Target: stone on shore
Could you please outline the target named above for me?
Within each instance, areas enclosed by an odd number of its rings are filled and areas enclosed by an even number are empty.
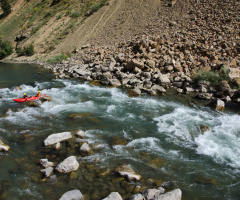
[[[125,165],[122,165],[116,168],[115,171],[119,173],[121,176],[125,177],[129,180],[131,181],[132,180],[140,180],[141,178],[141,176],[133,171],[132,168],[127,165],[123,164]]]
[[[5,152],[9,151],[10,149],[10,147],[9,146],[5,144],[0,140],[0,152],[4,151]]]
[[[44,141],[44,145],[47,146],[55,144],[65,140],[71,139],[72,137],[72,136],[71,132],[61,132],[63,133],[58,133],[49,135]]]
[[[175,189],[175,190],[168,192],[159,196],[153,198],[152,200],[181,200],[182,196],[182,191],[179,189]]]
[[[110,195],[103,199],[101,200],[123,200],[121,196],[118,192],[111,192]]]
[[[80,191],[76,189],[74,190],[72,190],[67,192],[63,194],[59,200],[83,200],[84,198],[84,197]]]
[[[67,158],[56,167],[56,170],[61,173],[68,173],[72,171],[76,171],[79,167],[79,163],[77,161],[75,156],[71,156]]]

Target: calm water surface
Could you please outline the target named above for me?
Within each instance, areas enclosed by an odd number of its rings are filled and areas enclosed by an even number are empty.
[[[100,87],[73,80],[52,80],[51,72],[33,65],[19,64],[0,64],[0,114],[0,139],[11,147],[9,153],[0,153],[0,199],[59,199],[62,194],[72,189],[79,189],[84,195],[86,199],[101,199],[105,197],[112,191],[118,191],[125,199],[130,196],[136,185],[140,185],[143,189],[154,188],[153,182],[158,183],[163,182],[167,189],[180,188],[183,192],[183,199],[210,200],[208,199],[235,200],[240,199],[240,116],[230,112],[221,113],[199,105],[189,104],[187,98],[174,95],[163,97],[155,97],[145,96],[131,99],[122,89]],[[40,159],[47,158],[57,164],[70,155],[76,155],[81,167],[75,172],[64,175],[55,173],[51,179],[43,179],[40,172],[41,168],[38,163]],[[76,139],[72,141],[63,142],[62,146],[59,150],[55,150],[43,147],[43,141],[50,134],[67,131],[72,131],[81,129],[86,132],[86,139]],[[129,183],[117,177],[112,173],[105,177],[99,178],[98,174],[108,168],[113,169],[117,166],[124,163],[129,165],[142,176],[142,181]],[[11,100],[22,96],[24,92],[32,96],[39,90],[52,97],[53,101],[44,103],[38,108],[28,108],[25,103],[16,103]],[[85,140],[95,148],[93,156],[80,156],[79,147]],[[117,137],[125,141],[127,145],[112,145],[113,140]],[[200,128],[203,125],[209,126],[209,130],[202,135]],[[81,114],[81,118],[73,119],[71,114]],[[13,86],[21,86],[20,90]]]

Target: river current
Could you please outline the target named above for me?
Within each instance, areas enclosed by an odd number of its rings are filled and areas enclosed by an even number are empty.
[[[75,80],[53,79],[51,72],[35,65],[17,64],[0,64],[0,139],[12,149],[7,153],[0,153],[0,199],[59,199],[63,193],[73,189],[79,189],[87,199],[95,200],[105,198],[111,191],[117,191],[126,199],[134,193],[130,188],[134,185],[139,185],[145,188],[154,188],[159,181],[168,189],[180,188],[184,194],[182,199],[211,200],[236,200],[240,198],[240,115],[229,111],[219,112],[202,105],[189,103],[186,97],[173,94],[159,97],[145,95],[141,97],[129,97],[126,91],[118,88],[103,87]],[[79,152],[79,146],[67,142],[58,150],[43,147],[43,140],[50,134],[68,131],[75,131],[79,129],[84,130],[86,134],[86,139],[76,139],[78,143],[86,141],[94,148],[94,154],[89,156],[81,156]],[[43,179],[40,172],[41,168],[38,163],[40,159],[47,158],[51,161],[58,163],[70,155],[76,155],[80,165],[80,169],[73,173],[64,175],[55,173],[51,179]],[[134,171],[142,176],[142,181],[130,183],[127,187],[112,173],[106,177],[100,178],[97,174],[108,168],[112,170],[122,164],[128,164]],[[11,99],[21,97],[24,93],[35,95],[38,90],[52,97],[52,101],[43,103],[37,108],[27,107],[25,103],[16,103]],[[210,127],[204,134],[200,133],[202,125]],[[124,144],[113,145],[117,137]],[[82,117],[74,118],[72,114],[77,114]],[[20,86],[20,90],[14,86]]]

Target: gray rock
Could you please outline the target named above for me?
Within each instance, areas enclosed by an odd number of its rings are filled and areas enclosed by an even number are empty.
[[[40,170],[41,172],[42,173],[43,173],[45,177],[50,177],[51,176],[53,172],[53,168],[52,167],[48,167],[48,168]]]
[[[132,200],[145,200],[144,196],[142,194],[138,193],[134,195],[129,199]]]
[[[121,82],[117,79],[110,79],[109,81],[112,86],[117,87],[121,86]]]
[[[79,163],[77,161],[75,156],[71,156],[67,158],[56,167],[56,170],[61,173],[69,173],[69,172],[77,170],[79,166]]]
[[[171,82],[168,75],[164,74],[163,74],[158,78],[158,82],[161,86],[165,87],[169,87],[171,83]]]
[[[199,93],[196,97],[200,99],[210,100],[212,98],[213,94],[209,93]]]
[[[143,192],[143,197],[147,200],[153,199],[155,197],[160,196],[158,195],[162,194],[160,190],[156,189],[148,189]]]
[[[64,193],[60,199],[58,200],[83,200],[84,198],[84,197],[80,191],[75,189],[76,190],[67,191],[69,192]]]
[[[103,199],[101,200],[123,200],[121,196],[118,192],[111,192],[110,195]]]
[[[49,162],[48,159],[41,159],[40,162],[40,164],[45,168],[51,167],[55,164],[53,162]]]
[[[61,132],[63,133],[58,133],[49,135],[44,141],[44,145],[46,146],[55,144],[62,141],[67,140],[72,138],[72,136],[71,132]]]
[[[153,85],[151,88],[151,90],[154,90],[160,93],[165,93],[166,91],[162,86],[158,85]]]
[[[85,152],[90,152],[91,150],[91,146],[90,148],[89,144],[85,143],[80,147],[80,151]]]
[[[77,130],[79,131],[76,133],[77,136],[81,138],[85,138],[86,136],[85,132],[81,130]]]
[[[104,72],[102,75],[104,80],[104,78],[108,79],[112,79],[112,74],[109,72]]]
[[[152,199],[155,200],[181,200],[182,196],[182,191],[180,189],[176,189],[174,190],[161,195],[154,198]]]
[[[220,111],[224,110],[225,109],[225,105],[224,101],[223,101],[219,99],[217,101],[216,109]]]
[[[27,106],[32,107],[39,107],[40,106],[39,103],[38,103],[34,101],[28,101],[27,104]]]

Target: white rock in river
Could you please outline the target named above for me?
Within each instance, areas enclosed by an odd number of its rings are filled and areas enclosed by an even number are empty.
[[[77,161],[75,156],[71,156],[67,158],[56,167],[56,170],[61,173],[69,173],[69,172],[77,170],[79,166],[79,163]]]
[[[53,166],[53,162],[49,162],[48,159],[42,159],[41,158],[40,163],[44,168],[52,167]]]
[[[72,137],[72,136],[71,132],[61,132],[63,133],[58,133],[49,135],[44,141],[44,144],[45,146],[52,145],[65,140],[73,138]]]
[[[129,180],[140,180],[141,176],[133,171],[128,165],[122,165],[118,167],[114,170],[117,172],[122,176],[126,176]]]
[[[3,151],[9,151],[10,149],[10,147],[9,146],[5,144],[0,140],[0,152]]]
[[[80,191],[78,190],[73,190],[69,191],[63,194],[61,198],[58,200],[83,200],[84,198],[84,197]]]
[[[101,200],[122,200],[122,199],[121,195],[117,192],[111,192],[110,195],[103,199]]]
[[[182,196],[182,191],[180,189],[176,189],[174,190],[161,195],[154,198],[152,199],[155,200],[181,200]]]
[[[143,197],[144,195],[145,199],[153,199],[153,198],[158,196],[163,193],[159,190],[157,189],[148,189],[143,192]]]
[[[80,151],[85,152],[90,152],[91,150],[90,146],[88,145],[90,144],[85,143],[80,147]]]
[[[134,195],[129,199],[132,200],[145,200],[145,199],[142,194],[138,193]]]
[[[77,136],[81,138],[85,138],[86,136],[85,132],[81,130],[77,130],[79,131],[76,133]]]
[[[50,177],[51,176],[53,172],[53,168],[52,167],[48,167],[48,168],[40,170],[44,175],[46,177]]]

